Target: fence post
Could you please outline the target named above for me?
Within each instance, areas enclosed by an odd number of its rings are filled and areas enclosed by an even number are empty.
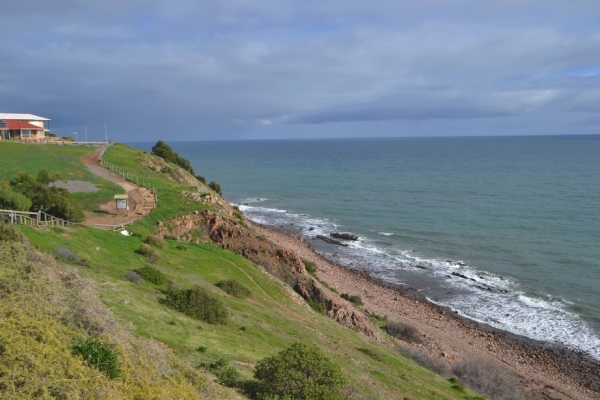
[[[41,217],[41,210],[39,210],[37,214],[37,216],[36,223],[38,227],[40,225]]]

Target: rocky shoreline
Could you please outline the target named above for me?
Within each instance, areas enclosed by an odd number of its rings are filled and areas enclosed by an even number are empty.
[[[387,317],[391,321],[407,323],[417,328],[423,338],[423,343],[413,344],[402,343],[425,353],[449,366],[459,361],[485,360],[496,363],[517,374],[528,396],[539,399],[600,399],[600,362],[583,353],[563,347],[540,342],[499,330],[473,321],[459,315],[446,308],[428,302],[414,290],[390,286],[364,272],[347,268],[323,257],[308,243],[302,239],[273,228],[253,223],[255,229],[276,244],[293,252],[300,258],[312,261],[317,269],[317,275],[320,280],[341,293],[360,296],[364,304],[361,308],[366,313]]]

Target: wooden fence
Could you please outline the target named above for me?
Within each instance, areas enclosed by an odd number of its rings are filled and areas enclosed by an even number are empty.
[[[33,226],[49,226],[53,227],[58,226],[65,226],[86,225],[86,220],[76,221],[69,221],[52,216],[42,211],[34,212],[28,212],[9,210],[0,210],[0,220],[6,223]]]

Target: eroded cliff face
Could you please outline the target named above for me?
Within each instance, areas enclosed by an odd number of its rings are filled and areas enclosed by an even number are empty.
[[[206,204],[210,210],[186,214],[170,220],[159,222],[154,233],[160,237],[169,237],[188,242],[213,242],[228,250],[239,254],[290,286],[308,302],[320,304],[328,316],[347,327],[360,332],[366,336],[380,340],[379,335],[374,331],[368,318],[351,304],[324,287],[308,273],[301,259],[291,251],[277,246],[264,237],[258,235],[239,210],[233,208],[217,194],[186,171],[155,156],[148,155],[137,161],[153,170],[165,172],[169,180],[185,185],[190,188],[179,192],[182,197],[194,202]]]
[[[367,317],[348,302],[325,288],[308,273],[302,260],[293,252],[275,245],[263,237],[259,236],[238,212],[232,209],[217,211],[206,211],[196,214],[185,215],[170,221],[159,223],[155,233],[161,237],[169,236],[175,237],[179,240],[198,243],[210,241],[219,245],[223,248],[239,254],[290,286],[307,301],[321,304],[324,308],[327,315],[341,324],[349,328],[360,332],[368,337],[380,339],[372,327]]]

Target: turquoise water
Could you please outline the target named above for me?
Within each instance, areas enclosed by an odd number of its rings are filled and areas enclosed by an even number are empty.
[[[563,137],[414,138],[170,143],[175,151],[190,160],[197,173],[221,184],[225,198],[239,206],[249,219],[293,230],[308,238],[332,232],[350,232],[361,237],[347,248],[329,245],[319,240],[310,242],[322,253],[352,268],[365,270],[384,280],[416,289],[431,301],[448,306],[468,317],[514,333],[583,350],[600,359],[600,171],[600,136],[571,136]],[[152,144],[135,144],[148,151]]]

